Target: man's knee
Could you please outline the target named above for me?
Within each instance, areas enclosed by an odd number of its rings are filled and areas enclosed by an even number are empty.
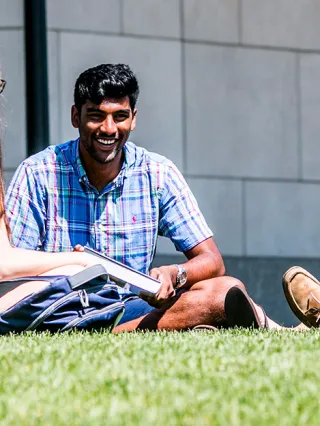
[[[226,276],[228,277],[224,277],[227,281],[228,290],[232,287],[237,286],[241,288],[242,290],[246,291],[245,285],[238,279],[234,277]]]
[[[242,282],[235,278],[227,276],[224,276],[200,282],[193,286],[189,292],[187,292],[186,297],[189,302],[186,306],[192,306],[193,312],[193,316],[198,318],[200,322],[207,324],[223,326],[226,324],[225,306],[225,302],[228,291],[232,288],[236,286],[240,287],[242,289],[246,289]],[[189,304],[192,300],[192,305]]]
[[[197,284],[193,288],[194,290],[198,290],[205,293],[207,296],[213,296],[217,297],[217,295],[225,295],[232,287],[237,286],[246,291],[246,289],[244,285],[241,281],[236,278],[228,276],[222,276],[224,277],[219,277],[203,281]]]

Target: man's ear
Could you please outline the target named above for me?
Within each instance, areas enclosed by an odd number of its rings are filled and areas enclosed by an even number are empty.
[[[134,109],[133,113],[133,117],[131,125],[130,131],[133,131],[135,129],[136,125],[136,121],[137,109]]]
[[[78,110],[74,104],[71,109],[71,122],[74,128],[79,128],[80,124],[80,118]]]

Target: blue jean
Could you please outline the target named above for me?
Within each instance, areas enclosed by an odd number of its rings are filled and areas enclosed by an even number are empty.
[[[130,298],[126,300],[124,300],[125,304],[125,311],[118,325],[122,324],[129,321],[133,320],[149,313],[153,311],[155,308],[151,306],[145,301],[136,296],[137,297]]]

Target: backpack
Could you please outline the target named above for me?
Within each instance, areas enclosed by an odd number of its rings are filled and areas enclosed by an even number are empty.
[[[50,283],[45,288],[24,298],[4,312],[0,312],[0,334],[15,333],[32,330],[55,332],[63,332],[69,330],[94,330],[107,328],[112,329],[120,320],[124,312],[124,304],[121,300],[117,290],[117,286],[109,282],[106,269],[101,265],[97,264],[71,276],[40,276],[26,277],[4,281],[0,281],[0,297],[21,284],[31,281],[45,281]]]

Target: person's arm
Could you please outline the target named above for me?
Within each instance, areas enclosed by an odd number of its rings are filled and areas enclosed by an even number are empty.
[[[187,281],[183,287],[188,288],[197,282],[220,276],[225,274],[225,267],[220,253],[212,237],[212,233],[199,209],[197,202],[189,187],[180,172],[173,164],[169,164],[164,182],[165,183],[160,202],[159,234],[170,238],[178,250],[184,253],[188,261],[182,264],[187,273]],[[150,275],[158,279],[163,283],[157,295],[154,302],[158,304],[174,296],[178,269],[176,265],[171,265],[155,268],[150,271]]]
[[[183,288],[188,288],[197,282],[216,277],[225,275],[225,267],[220,253],[213,239],[210,238],[200,243],[193,248],[184,253],[189,261],[179,264],[186,270],[187,276],[187,281]],[[168,266],[163,266],[153,269],[159,269],[164,274],[168,275],[172,284],[175,285],[177,277],[178,269],[176,265],[166,265]],[[152,275],[152,269],[149,274]]]
[[[59,267],[70,265],[78,265],[86,267],[96,263],[96,260],[84,253],[75,252],[63,253],[48,253],[28,250],[17,248],[13,248],[10,244],[7,234],[5,224],[3,219],[1,219],[0,224],[0,279],[3,280],[31,275],[39,275]]]
[[[225,275],[225,267],[220,253],[215,243],[211,237],[186,252],[185,253],[188,261],[180,264],[185,270],[187,274],[187,282],[179,288],[183,288],[188,289],[194,284],[201,281],[220,276]],[[160,280],[162,284],[160,289],[154,301],[152,299],[148,299],[149,304],[159,305],[175,295],[175,291],[178,269],[176,265],[168,265],[154,268],[150,271],[150,276]]]

